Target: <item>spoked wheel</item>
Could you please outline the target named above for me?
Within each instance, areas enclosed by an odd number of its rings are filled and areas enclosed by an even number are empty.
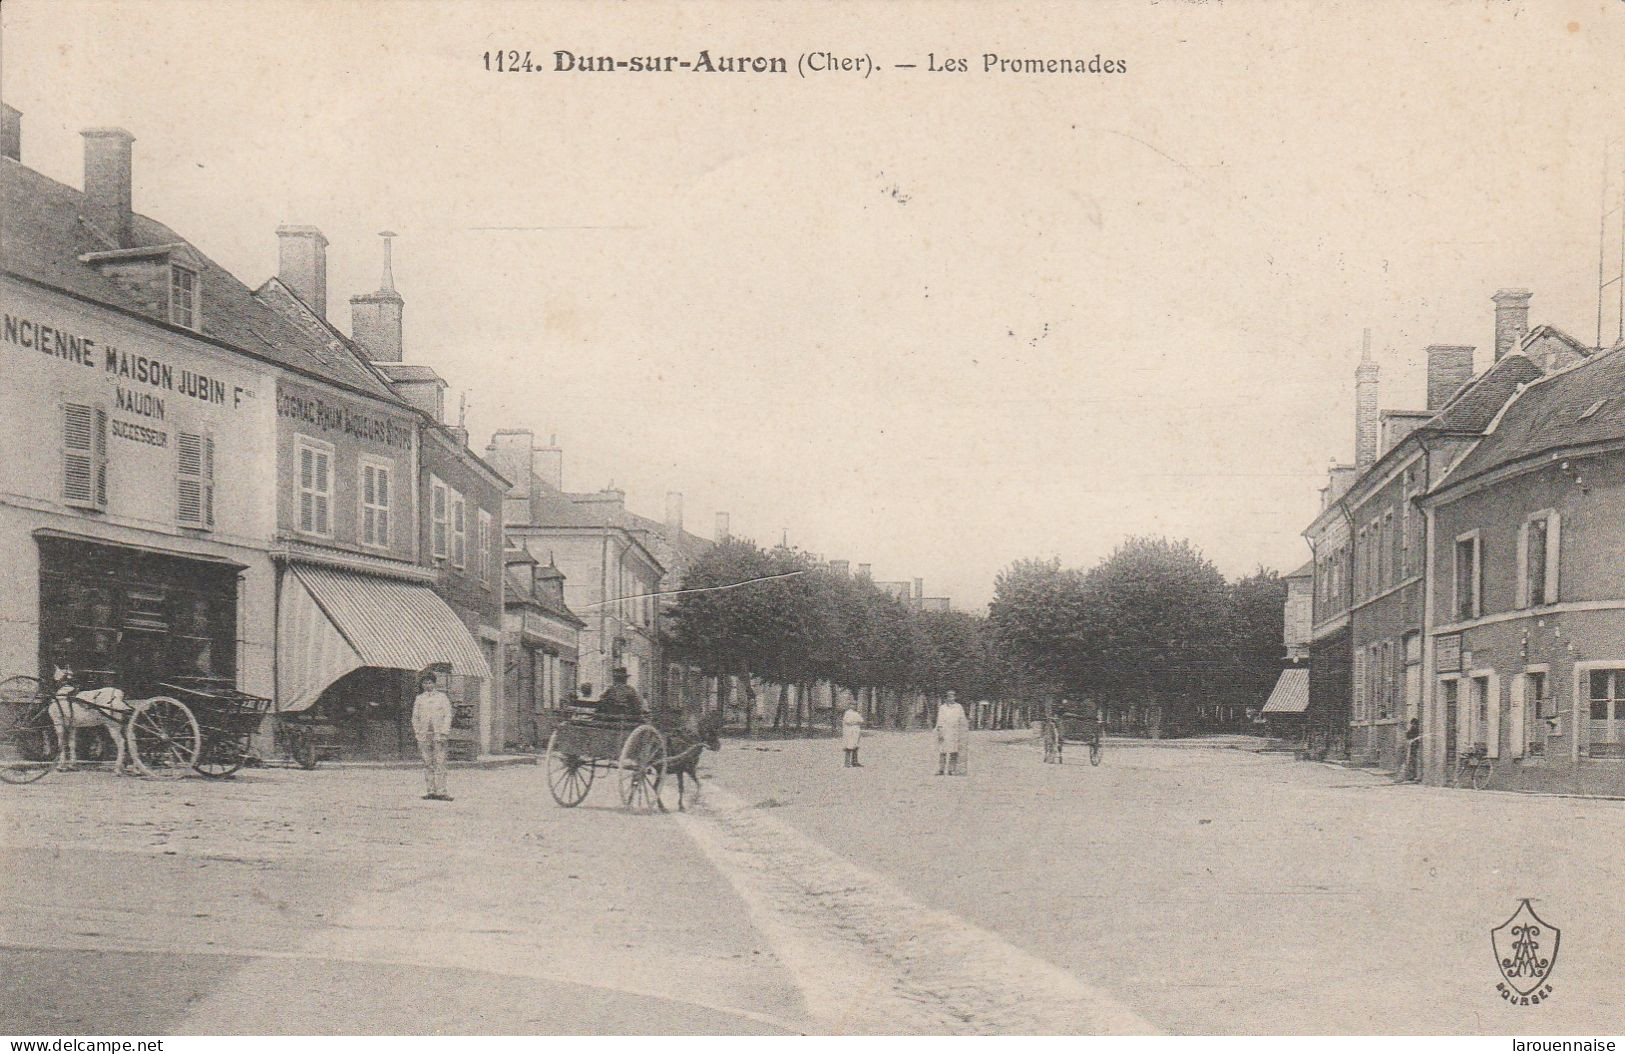
[[[1476,790],[1484,789],[1489,782],[1491,773],[1491,765],[1482,762],[1473,766],[1470,775],[1471,787]]]
[[[174,698],[159,696],[133,703],[134,711],[128,725],[127,736],[131,759],[142,773],[152,778],[175,779],[182,777],[197,764],[201,751],[201,737],[198,724],[189,708]]]
[[[659,790],[665,773],[667,749],[665,736],[652,725],[639,725],[626,739],[619,760],[619,787],[623,805],[634,810],[648,812],[660,805]]]
[[[1097,766],[1101,763],[1103,751],[1102,746],[1098,739],[1089,744],[1089,759],[1091,766]]]
[[[194,767],[197,772],[207,778],[216,779],[228,778],[241,768],[245,760],[243,751],[235,736],[210,736],[205,741]]]
[[[39,681],[31,677],[16,677],[0,683],[0,782],[23,784],[34,782],[54,770],[60,760],[61,742],[50,714],[50,702],[39,694]]]
[[[558,804],[565,807],[574,807],[584,800],[595,778],[596,768],[592,761],[573,754],[562,754],[556,748],[558,734],[556,730],[550,737],[545,758],[546,777],[550,791]]]

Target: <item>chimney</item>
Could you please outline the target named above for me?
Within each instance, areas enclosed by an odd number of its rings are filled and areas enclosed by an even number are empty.
[[[1518,352],[1529,330],[1528,320],[1531,291],[1522,289],[1502,289],[1492,296],[1495,306],[1495,341],[1494,358],[1498,363],[1506,354]]]
[[[831,573],[843,577],[849,576],[850,563],[846,560],[831,560],[828,565]]]
[[[556,435],[552,435],[548,446],[536,449],[535,472],[543,481],[556,490],[563,490],[562,481],[562,449],[558,446]]]
[[[0,103],[0,154],[20,163],[21,131],[21,112],[8,104]]]
[[[326,252],[329,242],[317,227],[304,225],[281,225],[276,230],[279,246],[278,278],[318,315],[325,319],[327,307],[327,269]]]
[[[675,491],[669,491],[666,496],[666,505],[665,524],[668,531],[673,537],[680,535],[683,530],[683,493]]]
[[[84,188],[87,219],[97,230],[113,239],[118,248],[131,248],[131,189],[133,136],[122,128],[91,128],[81,131],[85,144],[84,169]]]
[[[1379,368],[1371,359],[1370,330],[1366,328],[1363,332],[1361,360],[1356,372],[1356,468],[1362,470],[1377,460],[1380,440],[1380,418],[1378,408],[1378,386]]]
[[[729,512],[717,512],[715,519],[714,541],[719,542],[727,541],[730,536]]]
[[[521,429],[503,429],[494,433],[486,452],[493,467],[512,484],[507,497],[528,500],[530,496],[533,467],[533,432]]]
[[[1426,349],[1427,361],[1427,410],[1434,411],[1441,410],[1458,391],[1473,379],[1475,348],[1468,346],[1446,345],[1431,345]]]
[[[869,579],[872,577],[872,565],[867,563],[861,563],[857,565],[857,574],[860,578]]]
[[[913,581],[913,599],[918,600],[923,599],[923,578],[916,577]]]
[[[352,338],[363,346],[372,361],[399,362],[403,357],[403,319],[404,301],[394,288],[392,272],[392,239],[398,235],[391,231],[384,231],[379,234],[384,240],[384,266],[381,287],[375,293],[351,296]]]

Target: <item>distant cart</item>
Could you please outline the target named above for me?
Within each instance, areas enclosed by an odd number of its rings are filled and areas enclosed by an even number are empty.
[[[605,720],[578,713],[556,728],[549,739],[545,760],[547,783],[554,799],[560,806],[573,807],[584,801],[600,769],[616,772],[621,803],[629,809],[648,812],[660,805],[659,790],[666,773],[669,745],[667,735],[654,725],[638,721]]]
[[[1039,731],[1044,750],[1044,763],[1063,764],[1065,742],[1085,743],[1089,753],[1089,761],[1092,766],[1099,766],[1103,757],[1103,735],[1101,723],[1098,719],[1069,713],[1048,712],[1039,724]]]

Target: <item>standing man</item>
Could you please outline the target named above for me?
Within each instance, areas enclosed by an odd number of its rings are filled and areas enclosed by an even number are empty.
[[[427,793],[423,796],[425,800],[453,801],[447,792],[447,746],[452,719],[452,702],[441,686],[438,672],[431,668],[419,676],[420,690],[413,703],[412,724],[426,768]]]
[[[1409,722],[1406,733],[1406,761],[1404,777],[1406,781],[1419,782],[1421,777],[1420,768],[1420,752],[1421,732],[1418,719],[1413,717]]]
[[[962,774],[960,755],[964,745],[968,723],[964,709],[957,701],[955,691],[948,691],[946,700],[938,709],[935,731],[939,755],[939,776],[946,774]]]
[[[858,708],[855,695],[850,702],[842,718],[844,751],[845,750],[845,767],[863,767],[858,760],[858,751],[863,721],[862,715]]]

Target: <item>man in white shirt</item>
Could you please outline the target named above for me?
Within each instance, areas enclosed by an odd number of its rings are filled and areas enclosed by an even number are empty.
[[[453,801],[447,792],[447,747],[452,718],[452,702],[441,686],[438,674],[431,671],[420,675],[420,691],[413,703],[412,724],[426,767],[427,791],[424,800]]]

